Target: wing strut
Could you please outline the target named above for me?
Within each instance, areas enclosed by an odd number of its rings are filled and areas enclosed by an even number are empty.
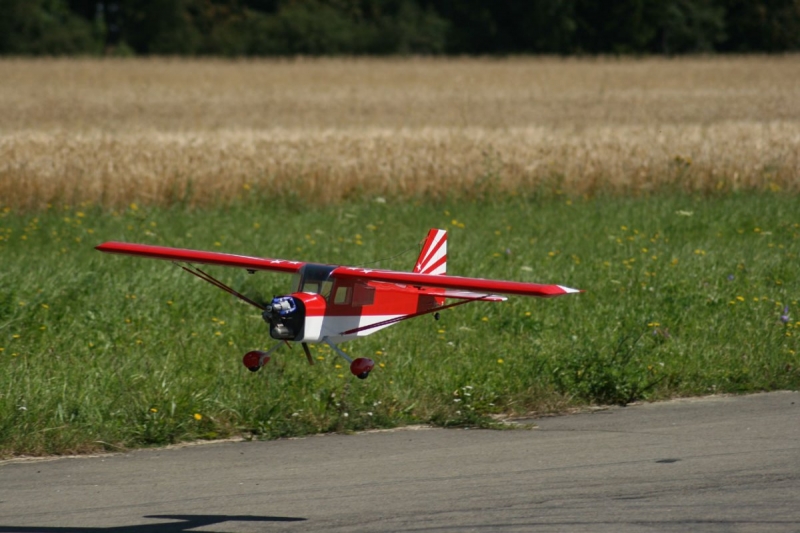
[[[221,282],[202,270],[191,265],[187,266],[178,264],[182,269],[217,287],[263,311],[265,309],[263,305],[261,305]]]

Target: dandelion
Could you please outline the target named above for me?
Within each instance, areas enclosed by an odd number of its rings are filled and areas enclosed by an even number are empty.
[[[152,413],[157,413],[158,411],[158,409],[154,407],[153,407],[149,409],[149,412]]]
[[[193,418],[197,421],[198,421],[202,420],[203,416],[199,413],[195,413],[193,416]]]
[[[505,361],[501,358],[500,358],[496,360],[498,364],[503,364],[504,362]]]

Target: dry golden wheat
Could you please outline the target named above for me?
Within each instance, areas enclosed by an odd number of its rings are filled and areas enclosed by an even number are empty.
[[[402,197],[523,193],[542,188],[580,195],[600,192],[639,193],[667,187],[693,191],[764,189],[800,192],[800,56],[664,60],[458,59],[250,61],[246,62],[162,60],[0,60],[0,205],[36,210],[50,203],[96,203],[113,207],[130,203],[209,205],[259,193],[304,196],[324,203],[363,194]]]

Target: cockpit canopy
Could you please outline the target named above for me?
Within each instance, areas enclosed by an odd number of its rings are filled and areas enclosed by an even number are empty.
[[[298,272],[295,276],[293,286],[293,292],[305,292],[319,294],[327,300],[329,298],[333,285],[333,281],[329,279],[331,272],[337,268],[335,265],[329,265],[310,263],[306,263]]]

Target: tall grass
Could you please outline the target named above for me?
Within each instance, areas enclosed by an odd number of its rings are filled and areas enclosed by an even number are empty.
[[[798,271],[800,228],[796,198],[770,193],[704,199],[682,195],[642,199],[558,197],[545,201],[511,199],[477,202],[405,203],[362,201],[320,208],[263,199],[250,204],[204,210],[147,208],[137,205],[113,212],[90,206],[52,207],[39,213],[2,212],[0,228],[0,455],[58,453],[131,447],[233,435],[269,437],[392,426],[409,423],[486,424],[490,415],[550,411],[588,403],[618,403],[683,395],[793,388],[800,386]],[[332,351],[315,347],[316,366],[307,365],[301,351],[282,349],[260,373],[250,374],[239,361],[246,351],[271,345],[265,324],[253,310],[166,262],[104,255],[92,250],[95,243],[115,239],[316,261],[411,269],[422,237],[430,226],[450,229],[448,271],[454,274],[557,283],[582,288],[588,292],[550,300],[515,298],[503,303],[477,303],[444,312],[439,323],[428,317],[412,320],[343,346],[354,355],[373,357],[379,365],[367,381],[355,380]],[[247,293],[269,296],[287,291],[289,280],[284,276],[217,268],[212,273]]]
[[[492,194],[648,194],[655,191],[711,193],[748,190],[800,192],[800,56],[621,60],[510,59],[506,60],[316,60],[227,62],[210,60],[1,60],[0,70],[0,204],[33,211],[51,204],[88,202],[118,208],[129,204],[206,206],[236,202],[253,193],[283,197],[308,197],[325,204],[367,195],[400,198],[482,198]]]

